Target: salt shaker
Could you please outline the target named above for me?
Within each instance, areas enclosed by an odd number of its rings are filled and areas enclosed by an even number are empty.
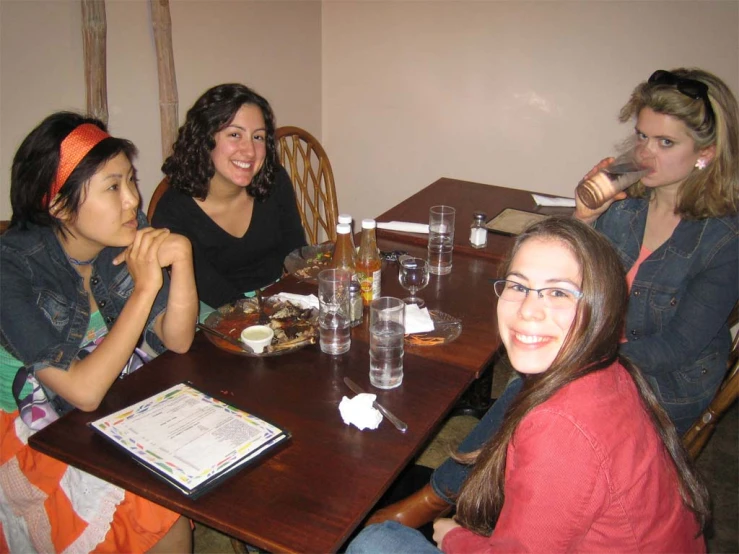
[[[469,240],[472,247],[477,248],[484,248],[487,243],[487,230],[485,226],[486,215],[481,212],[475,212],[473,216],[473,220],[470,227],[470,236]]]
[[[362,323],[363,315],[363,302],[361,294],[361,288],[359,282],[355,281],[352,281],[349,286],[350,321],[350,326],[354,327]]]

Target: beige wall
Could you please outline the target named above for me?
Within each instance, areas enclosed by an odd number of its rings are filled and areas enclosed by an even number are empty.
[[[278,117],[278,124],[295,124],[321,136],[321,3],[302,0],[271,2],[198,0],[170,0],[174,51],[180,103],[180,119],[199,95],[209,87],[224,82],[242,82],[252,87],[269,99]],[[0,219],[10,218],[9,193],[10,168],[15,150],[27,133],[46,115],[58,109],[83,110],[85,106],[81,30],[80,0],[0,0]],[[142,194],[146,204],[160,178],[161,156],[156,59],[147,1],[141,0],[106,0],[107,22],[109,127],[113,134],[131,139],[140,149],[138,167]]]
[[[322,139],[335,169],[340,209],[360,218],[376,215],[441,176],[452,177],[569,195],[577,179],[631,130],[618,124],[615,116],[634,85],[656,69],[695,64],[715,72],[739,92],[739,2],[734,0],[477,2],[327,1],[170,0],[181,116],[205,88],[224,81],[240,81],[253,86],[271,101],[281,124],[298,124]],[[84,107],[79,0],[0,0],[0,219],[8,219],[9,166],[16,147],[32,126],[53,110]],[[161,176],[156,65],[147,4],[142,0],[108,0],[108,82],[111,132],[132,139],[142,150],[138,164],[143,196],[147,200]]]
[[[375,216],[441,176],[570,195],[578,179],[632,129],[618,124],[617,115],[633,87],[656,69],[697,65],[717,73],[739,93],[739,1],[599,1],[578,2],[550,1],[430,2],[324,2],[323,13],[323,140],[335,170],[340,208],[359,217]]]

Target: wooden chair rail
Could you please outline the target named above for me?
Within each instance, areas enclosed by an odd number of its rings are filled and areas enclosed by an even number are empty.
[[[301,218],[308,240],[312,244],[317,244],[327,239],[336,240],[336,225],[338,218],[338,209],[333,172],[328,156],[318,140],[305,130],[292,126],[284,126],[276,129],[276,140],[278,144],[279,160],[288,172],[292,181]]]

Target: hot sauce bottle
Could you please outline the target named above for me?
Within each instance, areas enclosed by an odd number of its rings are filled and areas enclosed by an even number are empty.
[[[376,240],[376,224],[374,219],[364,219],[362,222],[362,232],[359,251],[356,266],[357,277],[359,281],[361,289],[361,293],[364,306],[368,306],[373,299],[380,297],[381,285],[381,261]]]

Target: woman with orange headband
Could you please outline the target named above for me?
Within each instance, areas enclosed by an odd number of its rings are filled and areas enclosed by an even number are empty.
[[[148,356],[139,347],[142,336],[149,348],[158,354],[167,348],[182,353],[191,347],[198,307],[190,242],[184,237],[149,227],[141,211],[133,159],[137,151],[131,142],[110,136],[101,121],[65,111],[49,116],[25,138],[14,157],[11,175],[12,218],[10,228],[0,239],[0,278],[3,284],[0,317],[0,547],[0,551],[157,552],[191,551],[191,529],[186,518],[31,449],[27,437],[75,407],[89,412],[96,409],[114,381],[139,367]],[[162,269],[171,265],[171,277]]]

